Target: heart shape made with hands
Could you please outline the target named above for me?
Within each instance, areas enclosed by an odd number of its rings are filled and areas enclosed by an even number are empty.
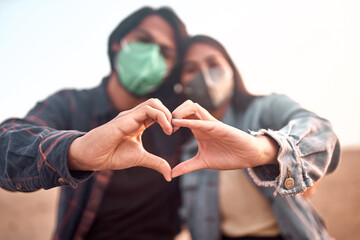
[[[261,154],[264,149],[257,147],[263,143],[260,138],[254,137],[240,130],[225,124],[215,118],[206,110],[199,105],[188,100],[175,109],[172,113],[157,99],[150,99],[127,111],[123,111],[111,121],[92,130],[82,136],[75,139],[70,146],[68,156],[68,165],[71,170],[103,170],[107,169],[118,170],[138,166],[150,168],[160,172],[168,182],[175,177],[201,169],[207,168],[221,170],[238,169],[261,165]],[[166,160],[145,150],[142,141],[142,137],[145,130],[154,123],[158,123],[165,134],[170,135],[181,127],[185,127],[190,129],[198,143],[198,153],[192,158],[179,164],[172,169]]]
[[[176,108],[172,113],[158,100],[151,99],[130,110],[121,113],[113,121],[120,130],[121,134],[116,134],[113,141],[116,145],[115,152],[122,161],[113,161],[122,165],[115,168],[120,169],[136,166],[141,166],[154,169],[162,174],[167,181],[171,181],[172,178],[201,169],[206,168],[220,170],[240,169],[247,168],[263,164],[260,160],[263,149],[260,146],[267,141],[262,138],[258,138],[221,122],[214,117],[205,109],[198,104],[188,100]],[[198,152],[194,157],[177,165],[172,169],[167,161],[160,157],[150,153],[144,149],[141,138],[145,130],[154,123],[158,123],[165,134],[170,135],[181,127],[185,127],[190,129],[198,143]],[[110,151],[113,156],[114,151]]]

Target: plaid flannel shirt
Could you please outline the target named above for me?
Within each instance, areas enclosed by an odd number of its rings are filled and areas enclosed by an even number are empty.
[[[85,238],[93,222],[107,186],[114,171],[109,170],[97,172],[69,171],[67,164],[67,152],[72,141],[86,132],[113,119],[118,113],[111,103],[106,92],[108,78],[104,78],[100,86],[91,89],[79,90],[63,90],[58,92],[36,105],[27,115],[24,119],[10,119],[4,122],[0,126],[0,186],[6,190],[28,192],[62,186],[59,204],[57,225],[53,239],[81,239]],[[164,158],[173,154],[174,149],[166,145],[178,146],[170,141],[161,143],[157,138],[152,140],[162,152],[155,153]]]

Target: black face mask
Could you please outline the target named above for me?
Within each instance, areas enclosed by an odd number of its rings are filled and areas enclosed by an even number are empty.
[[[181,92],[184,97],[193,101],[197,103],[209,111],[215,110],[222,106],[225,103],[232,97],[234,84],[233,74],[221,68],[216,68],[201,72],[188,82],[182,86]]]

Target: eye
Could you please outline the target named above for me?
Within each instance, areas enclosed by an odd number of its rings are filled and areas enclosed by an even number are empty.
[[[145,31],[141,30],[133,30],[129,35],[130,40],[135,41],[146,43],[150,43],[153,42],[153,39],[151,35]]]
[[[208,67],[211,68],[218,68],[220,66],[219,62],[215,60],[212,60],[208,62]]]
[[[152,38],[151,38],[147,36],[139,36],[137,40],[137,41],[145,43],[152,43],[153,42]]]
[[[175,60],[176,56],[175,51],[172,49],[170,49],[165,47],[161,47],[160,52],[161,50],[161,53],[164,57],[165,59],[170,60]]]

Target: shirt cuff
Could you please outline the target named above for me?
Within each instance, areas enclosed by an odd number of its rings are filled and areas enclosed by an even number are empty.
[[[262,135],[266,135],[274,139],[279,145],[279,150],[277,158],[278,164],[272,164],[259,166],[248,169],[249,174],[257,186],[268,187],[275,187],[274,196],[275,196],[279,193],[282,195],[293,195],[304,192],[309,187],[313,185],[313,183],[311,179],[304,180],[303,176],[303,165],[299,150],[292,138],[279,131],[261,129],[256,132],[251,131],[250,134],[254,136]]]
[[[91,178],[94,173],[93,171],[73,171],[69,170],[67,163],[68,155],[68,150],[72,142],[78,137],[79,137],[85,134],[80,132],[74,131],[61,131],[61,133],[54,137],[49,141],[48,140],[41,149],[43,153],[42,160],[37,164],[40,164],[40,175],[42,183],[44,189],[47,189],[58,186],[69,185],[76,189],[79,183],[83,182]]]

